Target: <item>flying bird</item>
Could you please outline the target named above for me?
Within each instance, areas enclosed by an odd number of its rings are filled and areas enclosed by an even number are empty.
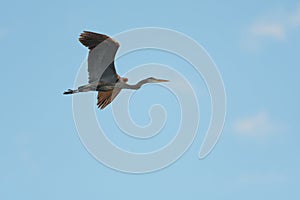
[[[84,46],[88,47],[89,51],[88,58],[88,84],[79,87],[73,90],[69,89],[62,94],[72,94],[82,92],[94,91],[98,91],[97,102],[98,108],[103,109],[112,102],[122,89],[131,89],[136,90],[140,89],[142,85],[149,83],[153,83],[168,82],[168,80],[154,78],[150,77],[140,81],[134,85],[127,84],[128,79],[124,77],[119,76],[116,71],[114,62],[116,53],[119,47],[119,43],[110,37],[106,35],[92,32],[88,31],[84,31],[84,32],[80,34],[79,40]]]

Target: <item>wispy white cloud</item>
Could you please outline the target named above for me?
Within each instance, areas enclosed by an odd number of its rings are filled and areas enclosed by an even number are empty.
[[[285,37],[285,26],[284,28],[283,24],[274,22],[275,23],[269,23],[261,22],[263,23],[258,23],[250,27],[250,34],[254,37],[269,37],[277,39],[284,39]]]
[[[256,49],[262,46],[265,41],[273,40],[278,41],[282,41],[288,38],[288,35],[293,31],[300,29],[300,2],[296,8],[289,11],[285,11],[279,13],[275,11],[270,14],[262,16],[251,24],[246,28],[246,32],[244,32],[242,41],[243,45],[247,47],[247,48]]]
[[[277,129],[277,125],[272,121],[269,115],[265,112],[259,112],[257,114],[236,120],[233,125],[233,128],[236,133],[246,135],[258,136],[262,136],[270,133],[276,130]]]

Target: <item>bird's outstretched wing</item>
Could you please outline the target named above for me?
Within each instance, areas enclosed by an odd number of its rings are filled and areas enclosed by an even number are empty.
[[[90,51],[88,57],[88,63],[89,83],[98,82],[114,83],[117,82],[119,77],[116,72],[114,64],[115,55],[119,47],[119,43],[115,41],[107,35],[95,33],[93,32],[85,31],[80,35],[79,40],[84,46],[88,47]]]
[[[121,89],[119,89],[115,88],[114,90],[104,91],[98,91],[98,95],[97,100],[98,98],[97,104],[98,108],[103,109],[114,100],[115,97],[120,93]]]

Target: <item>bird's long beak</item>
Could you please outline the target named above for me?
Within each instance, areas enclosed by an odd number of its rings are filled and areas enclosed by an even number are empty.
[[[169,82],[169,80],[159,79],[155,80],[158,82]]]

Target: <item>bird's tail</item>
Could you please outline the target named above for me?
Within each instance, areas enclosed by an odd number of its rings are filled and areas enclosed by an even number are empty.
[[[76,90],[73,90],[69,89],[63,93],[64,95],[77,93],[80,91]]]

